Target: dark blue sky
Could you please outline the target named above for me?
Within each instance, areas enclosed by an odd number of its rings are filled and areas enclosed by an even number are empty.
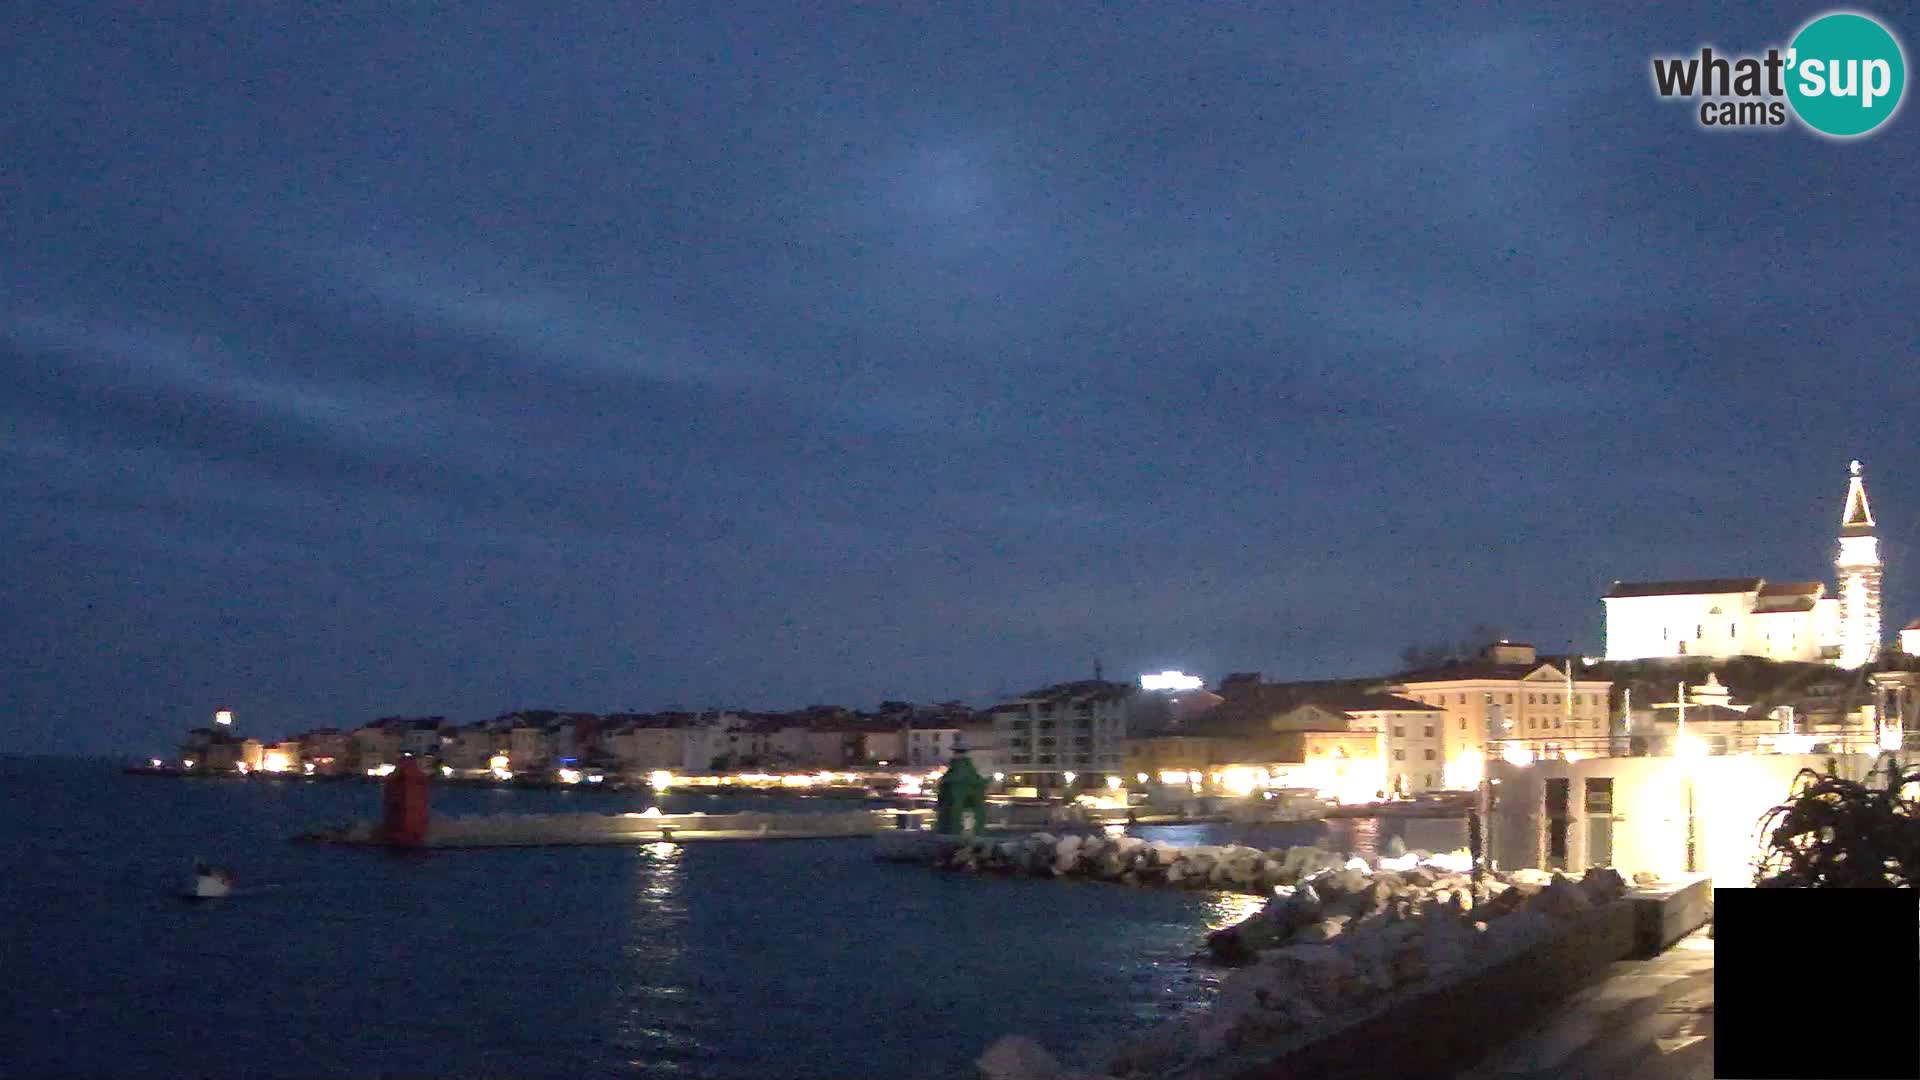
[[[146,751],[223,705],[267,733],[409,711],[473,719],[513,707],[653,708],[988,697],[1051,680],[1170,667],[1305,677],[1386,672],[1404,646],[1490,623],[1549,648],[1600,648],[1601,595],[1610,579],[1730,575],[1828,577],[1848,458],[1864,458],[1889,564],[1889,623],[1920,616],[1916,129],[1912,105],[1875,136],[1840,144],[1804,132],[1710,133],[1650,89],[1651,55],[1782,46],[1816,6],[1566,10],[1168,5],[1009,14],[980,5],[874,11],[602,4],[363,5],[198,5],[18,5],[0,24],[0,353],[7,371],[0,468],[0,750]]]

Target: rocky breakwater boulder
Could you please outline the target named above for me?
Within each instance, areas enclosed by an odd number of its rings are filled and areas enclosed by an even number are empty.
[[[1038,1042],[1025,1036],[1009,1035],[995,1042],[975,1061],[983,1080],[1112,1080],[1103,1074],[1066,1069]]]
[[[1181,847],[1124,836],[1076,835],[1057,837],[1043,832],[1005,839],[973,838],[934,862],[937,867],[962,871],[1085,878],[1131,884],[1228,891],[1267,896],[1277,887],[1290,886],[1308,876],[1343,866],[1339,857],[1311,846],[1266,850],[1238,845]]]
[[[1207,1008],[1176,1019],[1121,1047],[1108,1065],[1116,1076],[1155,1076],[1200,1064],[1215,1056],[1252,1045],[1311,1039],[1316,1027],[1396,993],[1440,984],[1495,964],[1566,933],[1577,915],[1620,898],[1627,888],[1617,871],[1596,868],[1577,881],[1560,874],[1533,872],[1489,876],[1476,888],[1468,876],[1437,866],[1365,873],[1353,867],[1319,874],[1277,894],[1264,910],[1237,926],[1209,935],[1209,952],[1240,967],[1222,981],[1219,998]]]

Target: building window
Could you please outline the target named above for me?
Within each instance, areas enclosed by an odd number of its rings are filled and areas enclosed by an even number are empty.
[[[1507,693],[1505,696],[1505,703],[1510,705],[1514,703],[1514,693]]]
[[[1465,693],[1460,693],[1458,696],[1458,704],[1466,704],[1466,697],[1467,697]]]
[[[1695,640],[1699,640],[1703,638],[1703,626],[1696,624],[1696,631]]]
[[[1729,625],[1728,637],[1732,638],[1737,636],[1737,629],[1735,624],[1731,623]]]
[[[1464,731],[1467,729],[1467,722],[1464,717],[1459,719],[1458,723],[1459,725],[1459,730]]]
[[[1393,736],[1396,738],[1404,738],[1404,725],[1394,725],[1392,729]]]
[[[1424,726],[1424,736],[1431,739],[1435,734],[1435,726],[1430,724]]]
[[[1402,749],[1397,749],[1393,751],[1394,760],[1401,761],[1405,759],[1405,751]]]
[[[1588,814],[1611,815],[1613,799],[1612,777],[1588,777],[1585,782],[1585,810]]]
[[[1436,752],[1432,749],[1427,749],[1424,753],[1425,759],[1430,761],[1436,759]]]

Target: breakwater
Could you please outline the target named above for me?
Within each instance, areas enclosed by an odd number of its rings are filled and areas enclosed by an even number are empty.
[[[738,840],[816,839],[870,836],[895,826],[901,817],[931,818],[931,811],[890,811],[799,813],[662,814],[651,812],[615,814],[506,814],[433,817],[420,848],[463,848],[561,846]],[[329,827],[296,837],[298,842],[378,847],[387,843],[379,822],[361,821]]]
[[[1441,1069],[1512,1033],[1553,1001],[1626,955],[1662,947],[1661,916],[1689,909],[1687,895],[1704,894],[1705,882],[1632,890],[1614,869],[1594,868],[1577,879],[1533,869],[1484,874],[1478,882],[1454,858],[1411,854],[1367,864],[1310,848],[1279,853],[1147,853],[1132,845],[1096,845],[1085,867],[1080,844],[1055,844],[1055,863],[1044,865],[1035,849],[1020,850],[1032,860],[1021,869],[1003,852],[1007,872],[1107,877],[1116,866],[1164,863],[1194,869],[1173,881],[1243,889],[1257,883],[1273,893],[1263,910],[1238,924],[1209,934],[1205,945],[1214,960],[1233,967],[1213,1004],[1166,1022],[1109,1054],[1104,1077],[1222,1080],[1283,1075],[1354,1077]],[[978,1064],[991,1080],[1021,1080],[1063,1074],[1043,1046],[1022,1036],[1010,1036],[990,1046]],[[1314,867],[1290,883],[1266,884],[1291,869]]]
[[[934,867],[953,871],[1047,877],[1078,877],[1135,885],[1232,891],[1264,896],[1316,874],[1364,864],[1315,847],[1262,849],[1238,845],[1206,845],[1182,847],[1125,835],[1057,835],[1041,832],[1010,838],[976,837],[929,849],[929,859]]]

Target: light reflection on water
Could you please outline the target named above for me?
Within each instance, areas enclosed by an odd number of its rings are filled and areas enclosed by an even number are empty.
[[[637,850],[632,868],[635,885],[625,959],[629,969],[616,995],[611,1026],[613,1043],[628,1057],[628,1065],[643,1072],[684,1072],[689,1061],[698,1059],[703,1049],[696,1027],[697,1013],[690,989],[680,974],[687,947],[688,925],[684,847],[661,841]]]
[[[1215,893],[1209,900],[1203,910],[1208,921],[1208,932],[1234,925],[1261,911],[1266,903],[1266,897],[1239,893]]]

